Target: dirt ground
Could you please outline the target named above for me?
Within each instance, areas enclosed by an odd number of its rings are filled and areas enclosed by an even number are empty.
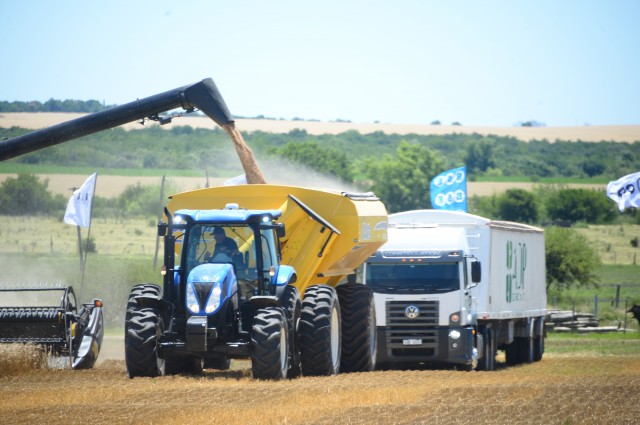
[[[640,389],[640,356],[594,356],[546,355],[539,363],[506,368],[500,359],[496,372],[464,372],[449,370],[380,371],[315,378],[307,377],[277,382],[252,380],[247,362],[234,362],[230,371],[209,370],[203,375],[128,379],[122,359],[122,337],[110,337],[105,340],[99,363],[94,369],[85,371],[36,369],[17,374],[0,375],[0,415],[3,423],[100,424],[122,423],[297,424],[635,424],[640,416],[638,393]]]

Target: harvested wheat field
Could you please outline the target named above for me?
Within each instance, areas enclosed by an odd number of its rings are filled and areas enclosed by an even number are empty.
[[[29,367],[16,368],[15,362],[8,366],[5,352],[0,363],[0,415],[5,423],[54,423],[58,424],[101,423],[124,423],[293,424],[537,424],[636,424],[640,415],[640,356],[547,354],[539,363],[507,368],[500,362],[496,372],[463,372],[452,370],[381,371],[314,378],[308,377],[279,382],[251,380],[247,362],[234,362],[231,371],[208,371],[203,375],[128,379],[123,360],[106,359],[92,370],[80,371],[41,368],[28,357]],[[119,349],[106,342],[105,357],[118,357]],[[120,338],[112,337],[111,342],[122,343]]]

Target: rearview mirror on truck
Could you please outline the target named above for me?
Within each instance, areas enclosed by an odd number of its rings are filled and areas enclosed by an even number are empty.
[[[473,261],[471,264],[471,273],[472,283],[477,284],[481,281],[481,263],[478,261]]]

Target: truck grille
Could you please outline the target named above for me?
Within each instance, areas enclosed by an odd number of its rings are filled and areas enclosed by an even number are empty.
[[[386,316],[387,322],[386,343],[387,347],[395,356],[436,355],[438,344],[439,301],[386,301]],[[416,306],[419,311],[418,316],[410,319],[405,313],[409,306]]]

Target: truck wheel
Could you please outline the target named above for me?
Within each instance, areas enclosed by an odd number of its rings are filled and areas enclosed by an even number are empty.
[[[151,308],[140,308],[136,306],[128,313],[129,317],[125,324],[125,361],[128,373],[130,378],[139,377],[154,377],[160,375],[161,364],[158,360],[157,353],[157,341],[161,331],[161,320],[158,310]]]
[[[302,368],[303,375],[312,376],[326,376],[338,374],[340,366],[341,338],[340,319],[340,307],[335,289],[327,285],[315,285],[307,288],[302,304],[301,315],[299,326],[299,334]]]
[[[478,364],[478,370],[487,371],[493,371],[495,368],[495,359],[496,351],[495,338],[492,328],[485,327],[481,329],[483,340],[483,356],[480,360]]]
[[[285,314],[280,308],[268,307],[257,311],[254,320],[251,336],[251,360],[253,377],[257,379],[282,379],[287,377],[288,363],[288,334]]]
[[[377,342],[376,336],[375,307],[373,299],[373,294],[370,288],[361,284],[343,284],[336,288],[340,304],[342,339],[340,366],[340,372],[360,372],[371,371],[375,369]]]
[[[301,301],[299,292],[297,288],[288,284],[284,289],[284,291],[280,298],[286,315],[288,333],[289,349],[289,369],[287,375],[288,378],[294,378],[300,376],[301,372],[301,364],[300,345],[298,339],[298,325],[301,313]]]

